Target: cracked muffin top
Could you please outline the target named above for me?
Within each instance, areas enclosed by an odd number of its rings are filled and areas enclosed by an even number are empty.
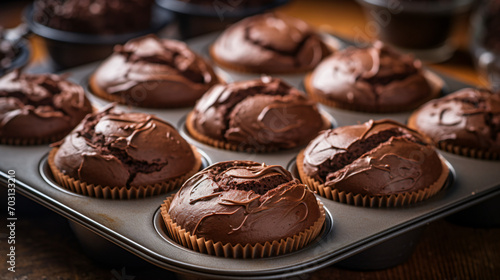
[[[397,112],[410,110],[439,94],[440,88],[432,82],[424,75],[421,62],[411,55],[399,53],[377,40],[372,46],[365,48],[350,47],[344,50],[337,52],[320,63],[306,80],[305,85],[307,93],[313,98],[327,105],[351,110],[371,112]]]
[[[486,152],[500,154],[500,93],[494,93],[485,89],[480,89],[466,88],[450,94],[442,98],[433,100],[425,104],[415,111],[409,119],[409,126],[434,140],[434,141],[440,148],[442,144],[449,144],[455,146],[485,151]]]
[[[304,151],[303,170],[305,174],[324,185],[348,193],[367,195],[390,195],[417,191],[429,187],[440,178],[444,171],[442,163],[432,144],[430,139],[403,125],[390,120],[372,120],[363,124],[341,127],[325,131],[312,141]]]
[[[270,242],[291,237],[313,226],[320,218],[324,218],[314,193],[282,167],[275,165],[266,165],[251,161],[228,161],[215,164],[192,176],[181,188],[172,201],[168,212],[173,221],[185,230],[198,238],[202,237],[217,242],[236,244],[252,244]]]
[[[113,54],[100,65],[90,78],[89,85],[93,93],[107,100],[135,106],[155,108],[167,108],[193,106],[198,99],[211,87],[220,81],[210,65],[199,55],[195,53],[183,42],[167,39],[160,39],[155,35],[152,34],[133,39],[122,45],[116,45]]]
[[[217,64],[230,69],[243,72],[272,74],[281,73],[297,73],[311,70],[325,57],[331,53],[330,49],[322,40],[321,36],[310,26],[302,20],[277,13],[267,13],[250,17],[234,24],[224,31],[211,47],[210,52],[212,57]]]
[[[172,125],[152,115],[141,113],[122,113],[109,106],[101,111],[87,116],[65,139],[55,145],[59,147],[54,159],[55,166],[64,174],[87,183],[104,186],[110,186],[131,187],[149,185],[169,180],[186,174],[194,168],[196,160],[191,146],[183,139]]]
[[[16,70],[0,78],[0,139],[13,139],[21,144],[40,143],[48,143],[59,140],[72,130],[87,114],[92,112],[92,107],[81,86],[71,82],[60,76],[53,74],[26,74]]]
[[[279,79],[264,76],[258,79],[217,85],[211,88],[198,102],[188,118],[188,130],[195,138],[202,141],[205,136],[212,139],[206,143],[214,145],[212,141],[219,141],[235,146],[234,150],[265,151],[284,149],[288,149],[307,144],[309,140],[316,136],[318,132],[329,127],[329,121],[323,118],[317,107],[315,102],[307,98],[298,90],[290,86]]]

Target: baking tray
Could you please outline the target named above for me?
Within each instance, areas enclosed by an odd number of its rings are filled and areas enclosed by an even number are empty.
[[[321,235],[311,244],[296,252],[277,257],[247,260],[221,258],[198,253],[182,247],[169,238],[159,214],[159,207],[167,194],[148,198],[126,201],[97,199],[76,194],[61,188],[52,179],[47,163],[48,146],[12,146],[0,145],[0,181],[6,186],[9,170],[15,170],[16,191],[45,206],[153,264],[180,274],[201,277],[224,279],[276,279],[300,276],[349,258],[369,249],[380,244],[386,244],[406,234],[416,231],[427,223],[447,216],[500,194],[500,161],[477,160],[440,151],[451,169],[446,188],[430,199],[408,207],[373,209],[343,204],[319,197],[325,206],[327,214],[326,224]],[[284,166],[296,174],[294,158],[299,149],[264,154],[233,152],[214,148],[193,140],[185,130],[184,118],[191,108],[168,110],[120,107],[121,109],[153,113],[175,125],[184,137],[201,151],[206,165],[225,160],[251,160]],[[390,118],[405,122],[409,113],[397,114],[364,114],[320,106],[323,112],[332,115],[338,125],[348,125],[372,119]],[[72,79],[87,88],[87,79],[99,63],[69,70]],[[216,33],[188,41],[192,49],[205,55],[209,44],[215,39]],[[439,74],[445,82],[447,92],[455,91],[468,85]],[[284,79],[300,87],[303,78],[294,75],[283,77]],[[228,71],[218,71],[227,81],[243,78]],[[89,98],[97,108],[109,103],[89,94]],[[339,41],[343,46],[346,42]]]

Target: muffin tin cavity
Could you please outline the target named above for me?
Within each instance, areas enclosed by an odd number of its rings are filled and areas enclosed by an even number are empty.
[[[330,236],[334,233],[334,221],[330,212],[325,207],[325,221],[320,233],[317,237],[303,248],[293,252],[287,254],[285,255],[295,254],[299,254],[303,250],[311,246],[317,246],[326,240]],[[165,225],[165,223],[162,217],[159,208],[155,213],[153,217],[153,224],[157,234],[161,236],[165,241],[179,249],[198,254],[203,254],[198,252],[190,250],[189,248],[184,247],[173,240],[170,236]],[[265,260],[271,260],[275,258],[279,258],[283,256],[278,256],[274,257],[269,257]]]
[[[451,191],[456,183],[457,176],[455,170],[449,161],[444,158],[445,157],[440,156],[441,160],[443,160],[446,164],[448,168],[449,172],[448,171],[448,176],[444,184],[444,187],[437,193],[436,197],[443,196],[445,192]],[[293,177],[300,179],[299,173],[297,167],[296,158],[292,158],[286,166],[286,169],[291,173]],[[416,204],[414,205],[416,206],[425,203],[425,200]],[[432,197],[428,199],[437,199]],[[412,207],[414,206],[410,206],[408,207]]]
[[[40,161],[38,169],[40,174],[44,181],[52,187],[60,191],[73,196],[85,197],[86,196],[71,191],[65,188],[60,186],[55,180],[53,175],[50,169],[48,161],[48,154],[45,154]],[[199,170],[202,170],[207,167],[213,163],[208,154],[199,148],[197,148],[197,152],[201,155],[201,165]],[[160,194],[156,196],[163,196],[166,194]]]
[[[44,181],[52,187],[56,189],[69,195],[75,196],[84,197],[83,195],[75,193],[71,191],[60,186],[55,180],[49,166],[48,161],[48,154],[45,154],[39,163],[39,170],[40,174]]]

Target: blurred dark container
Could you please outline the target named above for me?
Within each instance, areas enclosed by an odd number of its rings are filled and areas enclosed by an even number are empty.
[[[490,16],[497,17],[497,22],[500,22],[500,6],[494,10],[492,5],[494,1],[498,7],[500,5],[500,1],[496,0],[489,0],[482,2],[474,12],[471,18],[470,49],[477,70],[480,75],[489,85],[492,90],[500,91],[500,48],[494,49],[486,46],[486,36],[494,36],[500,47],[500,34],[495,31],[488,33],[486,22]],[[463,226],[489,228],[490,227],[500,227],[500,195],[496,195],[478,204],[447,217],[448,221]]]
[[[458,16],[468,11],[473,3],[473,0],[440,0],[436,1],[424,0],[401,0],[397,1],[393,0],[355,0],[362,5],[369,21],[367,27],[371,28],[375,27],[379,39],[404,51],[414,53],[419,58],[425,61],[434,62],[438,62],[443,61],[451,57],[456,48],[451,39],[454,24]]]
[[[174,12],[179,25],[179,36],[183,39],[187,39],[212,32],[223,30],[229,25],[238,21],[246,17],[266,12],[289,2],[289,0],[278,0],[266,1],[261,4],[255,3],[251,5],[246,5],[246,3],[251,4],[252,0],[221,0],[207,1],[208,4],[201,4],[193,3],[177,0],[156,0],[157,5],[168,11]]]
[[[471,25],[470,48],[472,56],[473,56],[476,68],[481,77],[488,83],[493,90],[500,90],[500,49],[493,49],[490,47],[486,46],[486,36],[494,36],[497,38],[493,38],[500,42],[500,34],[495,32],[488,33],[486,21],[491,15],[500,18],[500,14],[495,14],[491,12],[491,8],[490,5],[495,1],[484,1],[481,6],[480,5],[471,18]]]
[[[49,55],[54,64],[54,70],[61,70],[77,66],[104,59],[112,53],[113,47],[117,44],[122,44],[133,38],[152,33],[156,33],[173,21],[174,17],[172,13],[154,5],[151,24],[150,28],[137,32],[113,35],[99,35],[70,32],[51,28],[34,21],[33,16],[33,5],[30,5],[25,12],[25,20],[33,33],[43,38]]]
[[[0,76],[2,76],[8,72],[9,72],[15,69],[24,67],[25,66],[29,63],[31,53],[31,49],[28,41],[23,39],[20,39],[14,46],[18,51],[17,55],[15,57],[11,62],[10,65],[5,68],[0,68]]]

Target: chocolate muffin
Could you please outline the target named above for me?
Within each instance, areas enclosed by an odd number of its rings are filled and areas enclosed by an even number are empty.
[[[308,244],[320,233],[325,217],[323,206],[309,189],[291,176],[289,172],[280,166],[262,164],[250,161],[228,161],[215,164],[196,174],[187,181],[175,195],[168,198],[161,207],[161,213],[171,237],[177,242],[188,248],[212,255],[237,258],[254,258],[278,255],[297,250]]]
[[[430,76],[422,70],[421,62],[410,55],[401,54],[377,40],[372,46],[365,48],[350,47],[334,54],[320,63],[312,73],[306,77],[305,82],[306,92],[314,99],[326,105],[351,110],[378,113],[400,112],[410,110],[430,99],[438,96],[442,86],[439,81],[430,80]]]
[[[57,182],[64,187],[81,194],[95,197],[124,199],[149,196],[166,192],[181,185],[185,179],[198,171],[201,163],[200,154],[182,138],[174,127],[155,116],[143,113],[127,113],[116,111],[111,106],[101,111],[89,115],[63,140],[55,145],[49,156],[49,164]]]
[[[100,65],[90,78],[90,88],[93,93],[107,100],[114,101],[124,104],[146,107],[166,108],[191,106],[213,85],[220,82],[210,65],[200,56],[191,51],[184,42],[166,39],[160,39],[154,35],[149,35],[131,40],[124,45],[117,45],[112,55]]]
[[[24,145],[45,144],[59,140],[72,130],[87,114],[92,112],[92,107],[82,87],[67,80],[63,77],[53,74],[26,74],[16,70],[0,78],[0,144]]]
[[[266,152],[282,149],[288,149],[304,145],[320,131],[330,127],[330,122],[321,115],[315,103],[305,97],[301,92],[278,79],[265,76],[257,80],[241,81],[225,85],[217,85],[212,88],[202,97],[193,110],[187,117],[186,126],[190,134],[197,140],[216,147],[230,150]]]
[[[396,122],[388,120],[375,121],[371,120],[363,124],[341,127],[325,131],[309,143],[306,149],[300,152],[297,158],[297,165],[300,176],[303,182],[327,198],[346,203],[374,207],[405,205],[423,200],[435,194],[443,187],[448,175],[448,169],[446,164],[435,151],[430,139]]]
[[[441,98],[430,101],[419,108],[409,117],[408,126],[431,138],[440,149],[450,152],[471,157],[487,159],[500,159],[500,93],[494,93],[485,89],[479,89],[465,88]]]
[[[152,8],[155,0],[130,0],[126,1],[118,0],[89,0],[85,1],[75,0],[35,0],[33,14],[34,20],[39,23],[55,29],[72,32],[92,34],[115,34],[130,33],[149,28],[151,24]]]
[[[311,70],[325,57],[333,51],[323,41],[320,35],[314,31],[311,26],[299,19],[276,13],[267,13],[246,18],[234,24],[224,31],[211,47],[210,52],[212,59],[221,66],[233,70],[242,72],[274,74],[299,73]]]

